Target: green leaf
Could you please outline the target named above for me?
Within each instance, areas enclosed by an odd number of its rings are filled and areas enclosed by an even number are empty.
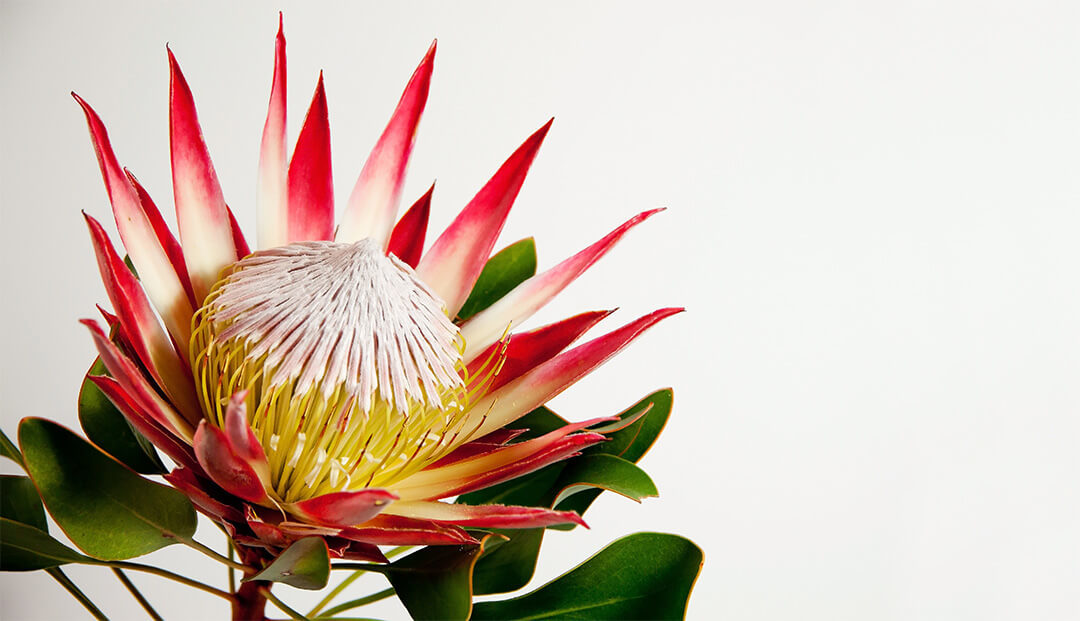
[[[650,448],[664,427],[670,415],[673,401],[673,393],[671,389],[662,389],[647,396],[617,416],[621,421],[634,416],[647,407],[647,413],[628,426],[608,435],[609,440],[586,449],[581,459],[595,455],[611,455],[619,457],[629,462],[636,463]],[[559,509],[575,511],[582,515],[601,494],[603,489],[586,489],[564,500],[560,499]],[[576,525],[568,524],[549,527],[556,530],[572,530]],[[559,484],[568,485],[569,481],[561,480]]]
[[[590,453],[604,453],[617,456],[634,463],[640,460],[656,440],[666,424],[672,408],[673,391],[669,388],[655,391],[617,416],[621,419],[625,419],[636,414],[644,407],[652,406],[645,415],[627,427],[608,435],[610,440],[585,450]]]
[[[0,456],[6,457],[16,462],[21,466],[23,465],[22,456],[18,449],[15,445],[1,429],[0,431]]]
[[[92,560],[65,546],[41,530],[6,517],[0,517],[0,571],[29,571],[48,568],[74,562],[92,562]]]
[[[550,465],[533,473],[487,488],[463,495],[456,501],[465,504],[503,504],[533,506],[555,506],[561,510],[572,510],[582,515],[606,488],[636,499],[657,495],[655,486],[645,473],[632,464],[648,450],[666,423],[671,409],[672,393],[669,388],[650,394],[617,416],[622,421],[647,409],[647,413],[626,428],[609,434],[610,441],[586,449],[585,455]],[[475,590],[481,594],[510,592],[523,587],[532,579],[545,529],[499,531],[510,540],[479,560],[475,570]],[[546,407],[540,407],[514,422],[510,427],[530,429],[516,441],[531,439],[564,426],[568,422]],[[553,530],[571,530],[575,524],[549,526]],[[603,468],[604,463],[613,463],[610,473]],[[565,489],[568,493],[557,499]]]
[[[689,595],[703,562],[702,550],[688,540],[675,535],[655,533],[638,533],[615,541],[578,567],[531,593],[508,600],[478,603],[474,608],[471,619],[478,621],[496,619],[505,621],[530,619],[647,620],[683,619]]]
[[[527,429],[514,442],[520,442],[538,437],[561,428],[569,422],[545,406],[540,406],[507,426],[512,429]]]
[[[386,567],[383,572],[413,619],[420,621],[432,619],[452,621],[469,619],[472,608],[473,568],[483,552],[504,540],[500,535],[488,534],[483,537],[479,545],[445,546],[429,546],[402,558]]]
[[[545,529],[540,528],[530,529],[493,529],[493,532],[506,537],[507,541],[489,552],[484,554],[474,568],[473,581],[473,591],[475,595],[480,595],[511,592],[524,587],[533,577]]]
[[[581,508],[571,505],[577,499],[607,489],[639,501],[643,498],[658,495],[655,486],[647,474],[635,465],[613,455],[599,454],[584,456],[549,466],[535,473],[498,486],[466,495],[468,504],[494,503],[539,506],[559,505],[559,510],[578,510],[581,514],[588,506],[588,502]],[[545,528],[495,531],[507,537],[508,541],[480,559],[474,571],[474,593],[479,594],[503,593],[516,590],[524,586],[533,578]],[[497,490],[494,494],[486,496],[481,503],[473,503],[489,490]],[[589,503],[596,498],[589,496]]]
[[[167,472],[150,442],[131,427],[126,418],[94,383],[89,379],[89,375],[108,375],[104,365],[99,359],[95,359],[84,380],[78,397],[78,413],[81,426],[89,439],[100,448],[137,472],[145,474],[159,474]]]
[[[20,476],[0,475],[0,516],[31,526],[43,531],[48,532],[48,527],[43,506],[37,491],[29,477]]]
[[[26,418],[19,426],[19,439],[28,470],[49,512],[71,541],[89,555],[104,560],[120,560],[142,555],[192,536],[196,527],[196,517],[191,502],[179,491],[142,478],[67,429],[51,421],[38,418]]]
[[[279,582],[301,589],[318,590],[326,586],[330,573],[330,563],[328,550],[325,540],[321,537],[306,537],[295,542],[285,550],[264,569],[256,575],[244,579],[245,582],[252,580]]]
[[[137,279],[139,279],[139,275],[129,255],[125,255],[123,259],[125,264],[131,272],[135,277]]]
[[[466,301],[458,313],[458,318],[463,321],[485,309],[504,296],[519,284],[536,274],[537,260],[534,238],[526,238],[508,246],[490,258],[485,265]]]
[[[557,506],[561,502],[579,492],[593,488],[612,491],[638,502],[645,498],[658,496],[658,492],[651,478],[635,464],[613,455],[603,454],[584,455],[567,463],[560,476],[561,489],[552,504]]]
[[[603,489],[590,488],[581,490],[572,496],[560,502],[558,509],[561,510],[578,512],[577,513],[582,516],[595,500],[603,493]],[[547,527],[553,530],[569,531],[574,529],[578,525],[572,524],[558,524]]]

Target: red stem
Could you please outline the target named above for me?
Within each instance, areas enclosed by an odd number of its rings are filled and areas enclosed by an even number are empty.
[[[258,581],[244,582],[234,594],[234,599],[232,607],[232,621],[265,621],[265,612],[266,598],[261,591],[262,587],[270,587],[269,583]]]

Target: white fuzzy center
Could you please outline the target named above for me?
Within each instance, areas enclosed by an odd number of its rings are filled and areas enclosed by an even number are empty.
[[[349,244],[321,241],[296,243],[255,253],[235,264],[206,303],[204,318],[214,322],[217,342],[228,342],[242,338],[248,359],[266,357],[263,363],[265,390],[296,381],[293,393],[304,393],[319,385],[325,397],[339,389],[357,400],[361,410],[368,413],[376,396],[400,412],[408,412],[410,402],[443,410],[442,394],[463,384],[458,372],[460,357],[459,330],[448,318],[441,301],[417,278],[409,266],[383,252],[379,245],[368,239]]]

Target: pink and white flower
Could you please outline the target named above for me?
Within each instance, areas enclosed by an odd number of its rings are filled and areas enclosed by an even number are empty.
[[[286,157],[286,43],[279,29],[270,101],[262,138],[257,195],[257,248],[253,253],[226,202],[200,129],[193,96],[171,51],[170,126],[172,175],[179,239],[173,236],[147,192],[118,161],[99,115],[80,96],[122,243],[139,276],[129,270],[97,220],[86,216],[105,289],[115,314],[104,313],[112,335],[94,320],[84,320],[109,375],[91,378],[136,428],[177,466],[166,478],[208,516],[225,526],[242,548],[276,550],[303,536],[323,535],[335,556],[382,560],[377,544],[455,544],[475,541],[465,527],[536,527],[582,520],[577,514],[540,507],[451,504],[446,499],[512,479],[573,455],[606,437],[588,429],[602,419],[575,423],[536,438],[515,442],[514,421],[568,388],[660,320],[682,309],[663,308],[577,346],[572,345],[609,312],[587,312],[529,331],[511,333],[606,253],[625,233],[657,211],[640,213],[576,254],[525,281],[484,310],[463,321],[457,316],[485,265],[551,122],[528,137],[426,250],[424,246],[431,195],[430,190],[398,218],[404,175],[428,94],[436,48],[433,43],[412,76],[386,128],[361,171],[336,227],[326,98],[321,77],[291,158]]]

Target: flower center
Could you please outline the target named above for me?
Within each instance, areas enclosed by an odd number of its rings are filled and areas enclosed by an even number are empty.
[[[381,486],[417,471],[438,457],[462,430],[468,398],[459,330],[447,317],[443,304],[415,275],[413,270],[368,239],[356,243],[304,242],[257,252],[230,266],[221,277],[194,318],[190,353],[204,416],[220,427],[231,395],[246,389],[248,419],[270,462],[272,491],[282,501],[293,502],[335,491]]]

